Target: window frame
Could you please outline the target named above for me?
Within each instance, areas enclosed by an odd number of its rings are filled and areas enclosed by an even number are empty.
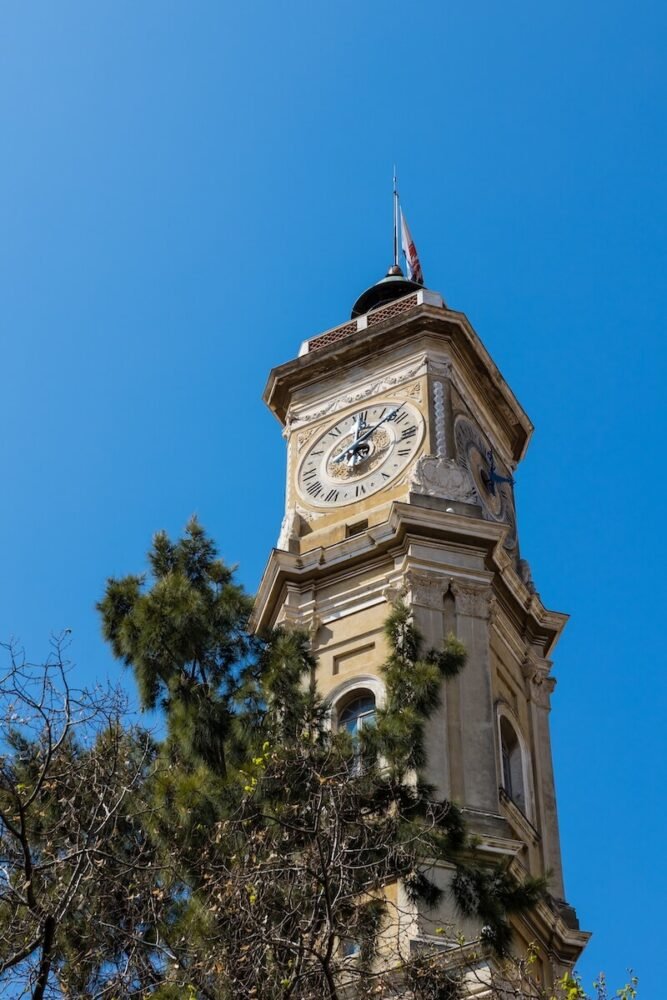
[[[326,696],[325,700],[330,710],[330,723],[334,729],[338,730],[340,714],[344,711],[347,706],[366,691],[373,695],[375,699],[376,710],[384,708],[386,699],[384,686],[380,678],[371,674],[357,674],[336,685]]]
[[[500,786],[514,806],[532,823],[534,819],[534,792],[532,768],[532,764],[526,741],[521,728],[515,715],[504,702],[498,702],[497,707],[497,724],[498,758]],[[510,728],[516,740],[516,750],[519,755],[521,780],[523,795],[523,803],[517,800],[516,795],[519,789],[513,789],[511,750],[506,754],[506,743],[503,737],[503,719]],[[506,767],[509,772],[509,787],[506,779],[507,774]]]

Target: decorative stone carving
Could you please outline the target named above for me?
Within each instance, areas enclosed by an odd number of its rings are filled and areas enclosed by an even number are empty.
[[[460,583],[456,581],[451,584],[451,589],[455,597],[457,614],[489,620],[491,614],[492,600],[491,588],[487,586],[478,586]]]
[[[547,660],[540,660],[528,654],[522,664],[522,670],[528,685],[530,699],[541,708],[548,711],[550,707],[550,699],[556,684],[556,679],[550,676],[551,662]]]
[[[433,399],[434,425],[436,445],[436,454],[438,458],[442,458],[446,457],[445,410],[444,385],[440,380],[433,383]]]
[[[468,472],[454,460],[435,456],[422,456],[413,468],[410,480],[410,485],[413,492],[455,501],[467,503],[477,503],[477,497],[472,480]]]
[[[428,370],[430,374],[447,378],[450,378],[452,374],[452,365],[450,359],[440,360],[428,359]]]
[[[442,610],[443,605],[443,597],[448,587],[448,581],[444,578],[409,571],[406,575],[406,586],[414,603],[423,607]]]
[[[286,420],[286,428],[288,432],[295,428],[312,422],[364,399],[385,394],[395,387],[413,379],[423,372],[424,362],[422,359],[417,365],[411,368],[369,383],[354,392],[332,399],[325,405],[316,410],[309,411],[298,415],[293,415],[288,412]],[[421,401],[421,385],[416,383],[407,394],[411,395],[414,389],[417,398]]]
[[[397,396],[411,399],[421,404],[423,398],[422,393],[421,381],[416,381],[411,385],[397,391]]]
[[[382,595],[389,604],[395,604],[405,596],[406,592],[406,588],[396,583],[389,583],[382,589]]]
[[[315,432],[315,428],[309,428],[298,432],[296,436],[296,440],[297,452],[300,452],[310,439]]]

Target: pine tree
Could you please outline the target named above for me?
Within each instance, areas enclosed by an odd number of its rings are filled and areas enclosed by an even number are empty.
[[[493,1000],[589,1000],[577,979],[566,975],[552,992],[533,980],[534,955],[509,957],[510,915],[533,906],[543,888],[539,879],[518,883],[505,868],[479,864],[458,809],[423,782],[425,726],[445,681],[465,668],[465,649],[450,635],[441,650],[425,650],[408,608],[398,603],[385,624],[390,654],[384,667],[385,705],[356,737],[336,728],[314,682],[315,666],[307,635],[284,628],[260,639],[247,633],[250,602],[195,519],[178,542],[158,533],[149,554],[150,574],[109,581],[100,606],[104,635],[135,676],[143,706],[162,713],[164,738],[155,740],[128,719],[118,696],[70,689],[59,645],[53,659],[35,668],[14,657],[0,679],[0,985],[10,996],[176,1000],[358,1000],[391,996],[414,1000],[458,1000],[474,981],[480,959],[495,951],[497,971],[476,984]],[[451,891],[462,915],[476,918],[482,930],[479,942],[410,954],[397,931],[411,916],[411,903],[432,908],[442,896],[433,875],[441,862],[455,871]],[[637,996],[635,978],[618,994],[630,1000]],[[594,997],[604,1000],[606,987],[601,979]]]
[[[394,888],[400,882],[411,902],[433,907],[442,895],[431,875],[434,860],[456,864],[454,889],[461,912],[483,920],[487,944],[503,954],[509,941],[508,914],[534,904],[544,886],[536,879],[519,886],[508,873],[469,863],[470,851],[460,811],[449,801],[438,801],[418,774],[425,763],[424,726],[439,701],[441,684],[464,668],[465,650],[451,635],[442,650],[426,650],[405,604],[396,604],[385,625],[391,653],[383,669],[387,697],[374,726],[365,728],[356,739],[335,730],[315,685],[312,654],[305,634],[281,628],[260,640],[246,633],[250,605],[198,523],[192,520],[183,539],[173,544],[163,533],[156,536],[149,558],[153,576],[110,580],[100,606],[104,632],[117,656],[134,670],[144,706],[163,708],[168,734],[162,749],[162,764],[153,781],[151,831],[161,853],[162,881],[173,903],[163,915],[158,934],[168,955],[160,997],[177,996],[186,987],[203,998],[371,996],[396,981],[396,962],[408,956],[387,953],[388,927],[403,919]],[[455,989],[455,974],[432,965],[430,990],[439,975],[447,990]]]
[[[224,777],[226,770],[225,747],[232,721],[231,709],[241,664],[255,646],[245,629],[253,603],[232,580],[232,571],[217,558],[214,546],[195,517],[187,524],[185,537],[173,544],[164,531],[156,534],[148,557],[151,570],[151,587],[145,590],[145,576],[130,575],[121,580],[108,579],[105,596],[98,605],[103,620],[103,632],[117,658],[132,667],[143,708],[154,709],[159,702],[168,725],[169,740],[177,744],[186,755]]]

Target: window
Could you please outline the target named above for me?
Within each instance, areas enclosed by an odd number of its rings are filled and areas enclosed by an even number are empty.
[[[346,729],[352,736],[357,736],[361,729],[374,723],[376,711],[376,704],[374,695],[370,692],[365,691],[346,704],[348,705],[338,715],[338,725],[340,730]]]
[[[526,814],[526,798],[524,785],[523,758],[520,743],[515,729],[506,717],[502,715],[500,723],[502,773],[503,787],[507,796]]]
[[[349,734],[352,744],[352,758],[350,762],[351,774],[360,775],[365,769],[363,746],[365,741],[360,738],[364,729],[375,726],[378,708],[384,706],[384,689],[378,677],[368,674],[362,674],[348,679],[331,692],[329,698],[332,709],[331,722],[334,729],[340,733],[345,732]]]
[[[341,950],[344,958],[355,958],[359,957],[361,950],[359,942],[353,939],[349,939],[341,943]]]

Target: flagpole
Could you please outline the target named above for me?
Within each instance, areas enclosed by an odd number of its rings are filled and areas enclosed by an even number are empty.
[[[393,263],[394,267],[399,267],[398,244],[398,197],[396,171],[396,168],[394,164],[393,185]]]

